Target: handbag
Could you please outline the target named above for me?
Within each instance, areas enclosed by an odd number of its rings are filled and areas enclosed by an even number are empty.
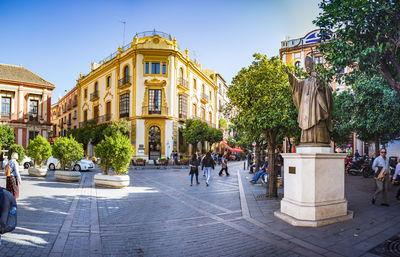
[[[381,166],[377,166],[377,169],[375,171],[374,176],[376,179],[379,175],[383,167]]]
[[[197,166],[195,167],[191,167],[190,170],[189,174],[192,175],[190,174],[194,174],[198,171]]]
[[[386,173],[386,168],[382,168],[380,172],[379,171],[379,175],[375,178],[380,181],[384,181]]]

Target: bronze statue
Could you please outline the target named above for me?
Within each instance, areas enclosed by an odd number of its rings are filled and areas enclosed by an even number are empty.
[[[299,112],[298,117],[298,122],[299,126],[302,130],[301,134],[300,143],[325,144],[329,144],[330,140],[330,135],[332,131],[332,118],[333,104],[332,89],[328,86],[324,86],[316,77],[316,73],[314,69],[314,64],[313,59],[308,55],[305,60],[306,72],[311,76],[303,80],[298,79],[295,75],[288,71],[289,81],[292,89],[293,99],[295,105]]]

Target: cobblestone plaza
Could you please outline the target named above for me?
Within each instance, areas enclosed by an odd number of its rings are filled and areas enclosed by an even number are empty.
[[[210,186],[206,187],[201,173],[199,185],[190,186],[187,169],[156,169],[130,170],[131,185],[123,189],[113,189],[94,187],[93,176],[100,171],[82,172],[81,183],[64,183],[56,181],[51,170],[45,178],[28,177],[26,170],[22,174],[21,196],[18,200],[18,226],[16,230],[1,237],[3,241],[0,250],[0,256],[184,256],[375,256],[370,250],[379,244],[399,233],[399,218],[400,203],[394,201],[394,187],[389,193],[390,207],[372,206],[369,200],[374,187],[373,178],[365,179],[359,176],[346,176],[346,191],[350,209],[355,211],[355,218],[347,222],[316,228],[293,227],[274,217],[273,212],[279,208],[279,200],[269,200],[262,196],[266,188],[259,184],[253,185],[248,182],[252,177],[243,167],[243,161],[230,164],[231,177],[217,176],[218,168],[214,170]],[[5,185],[4,177],[1,177],[0,185]]]

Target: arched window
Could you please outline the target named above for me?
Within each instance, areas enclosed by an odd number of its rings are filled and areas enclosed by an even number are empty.
[[[148,140],[149,146],[149,159],[152,160],[156,160],[160,158],[161,156],[161,147],[162,149],[161,140],[161,131],[159,127],[157,126],[151,126],[149,130]]]
[[[129,76],[129,67],[127,64],[124,69],[124,78],[128,78]]]

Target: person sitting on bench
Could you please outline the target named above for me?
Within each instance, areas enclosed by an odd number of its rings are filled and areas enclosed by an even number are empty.
[[[250,183],[255,184],[261,176],[264,181],[265,176],[269,175],[268,174],[268,158],[266,155],[265,160],[265,161],[260,170],[257,172],[255,174],[250,182]]]

